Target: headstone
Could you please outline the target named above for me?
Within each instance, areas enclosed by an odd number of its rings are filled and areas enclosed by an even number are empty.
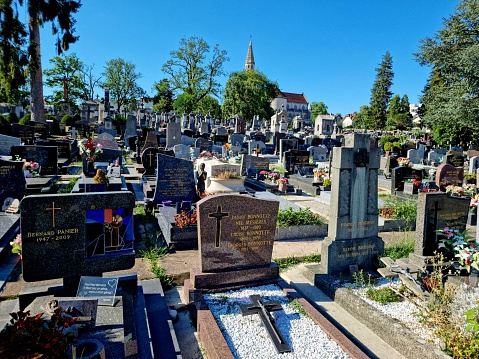
[[[22,159],[35,162],[40,165],[40,169],[39,174],[43,176],[57,175],[58,171],[58,156],[57,147],[47,146],[14,146],[11,150],[12,158],[18,156]]]
[[[287,171],[291,174],[295,172],[295,167],[298,166],[302,167],[305,166],[309,165],[309,151],[305,150],[288,150],[290,151],[286,151],[283,155],[284,162],[283,162],[285,167]]]
[[[58,157],[61,158],[65,158],[67,159],[71,157],[72,151],[73,149],[77,147],[77,143],[76,140],[72,141],[68,140],[37,140],[37,145],[44,146],[53,146],[57,147],[58,153]]]
[[[146,131],[146,138],[143,147],[141,151],[142,152],[147,148],[154,147],[152,148],[157,148],[158,146],[158,140],[156,135],[154,131]]]
[[[446,159],[443,163],[448,164],[455,167],[463,167],[464,165],[464,156],[463,152],[457,151],[450,151],[445,155]]]
[[[154,147],[156,148],[151,147],[153,148],[148,148],[143,151],[141,155],[142,164],[145,170],[145,174],[148,175],[154,175],[157,169],[157,160],[158,148]]]
[[[166,147],[171,148],[176,145],[181,143],[181,126],[179,123],[171,122],[167,124],[166,131]]]
[[[461,185],[464,177],[464,171],[463,167],[455,167],[451,165],[447,164],[442,164],[437,168],[436,177],[436,184],[440,189],[444,191],[446,186],[451,185]]]
[[[456,197],[450,196],[449,194],[436,192],[438,193],[418,193],[416,228],[415,254],[422,256],[433,256],[438,247],[437,235],[436,231],[448,227],[455,230],[464,231],[466,228],[470,202],[470,198]]]
[[[128,118],[126,124],[126,128],[124,136],[125,143],[128,143],[129,138],[135,137],[137,136],[136,129],[136,120],[134,116],[128,116]]]
[[[245,136],[243,134],[239,134],[235,133],[230,136],[229,141],[230,142],[232,146],[239,146],[241,147],[244,141]]]
[[[104,150],[105,149],[109,149],[118,150],[119,148],[118,144],[112,135],[108,133],[105,132],[100,134],[94,139],[94,143],[97,144],[101,144]]]
[[[34,127],[14,123],[12,126],[12,136],[15,137],[20,138],[23,143],[26,144],[33,144],[34,136]]]
[[[176,158],[190,160],[190,148],[192,147],[182,144],[178,144],[172,147]]]
[[[20,138],[8,136],[0,134],[0,156],[9,156],[11,152],[11,147],[14,146],[20,146],[21,144],[21,140]]]
[[[477,169],[479,169],[479,156],[474,156],[470,158],[469,163],[469,173],[476,173]]]
[[[274,154],[276,155],[280,154],[280,142],[283,138],[284,140],[286,136],[284,133],[276,132],[275,132],[274,136],[274,140],[273,140],[275,148],[274,149]]]
[[[307,148],[310,153],[311,158],[312,157],[313,162],[325,162],[327,159],[327,153],[328,151],[325,147],[321,146],[311,146]]]
[[[195,198],[196,194],[196,190],[194,176],[193,162],[161,154],[157,154],[158,167],[157,180],[153,202],[158,203],[169,200],[173,202],[180,202],[184,200],[191,200]]]
[[[333,148],[338,146],[339,144],[337,140],[329,137],[328,137],[324,139],[323,139],[321,143],[328,149],[328,155],[332,150]]]
[[[321,271],[330,275],[349,272],[349,265],[356,264],[362,269],[367,269],[371,268],[379,253],[383,253],[384,243],[378,235],[378,173],[380,158],[380,151],[378,147],[371,146],[371,137],[366,134],[347,134],[345,138],[345,147],[334,148],[332,167],[332,186],[329,219],[328,236],[322,245]]]
[[[216,128],[216,134],[219,136],[227,136],[227,132],[225,127],[223,126]]]
[[[421,162],[424,158],[425,152],[421,150],[411,149],[407,151],[407,159],[408,157],[412,164],[420,164]]]
[[[265,144],[261,141],[258,141],[252,140],[248,142],[248,154],[253,155],[253,154],[256,155],[257,153],[256,152],[258,149],[259,153],[258,154],[261,154],[266,148]]]
[[[279,202],[271,200],[265,200],[243,195],[219,195],[206,197],[197,203],[198,219],[198,234],[201,272],[235,271],[240,268],[265,267],[270,265],[271,261]]]
[[[298,143],[297,139],[281,139],[280,142],[280,162],[283,162],[284,160],[284,154],[286,151],[293,150],[297,149]]]
[[[388,156],[386,159],[386,164],[383,173],[386,178],[387,178],[391,177],[391,173],[394,168],[398,167],[398,165],[397,158],[394,156]]]
[[[5,199],[10,197],[16,199],[21,200],[24,196],[26,192],[26,182],[23,171],[23,162],[16,161],[0,160],[0,204],[4,203]]]
[[[135,196],[130,192],[109,192],[102,193],[47,195],[33,195],[25,197],[21,203],[22,265],[22,272],[24,280],[28,282],[59,278],[70,279],[79,279],[82,275],[97,276],[105,272],[132,268],[135,261],[135,255],[133,247],[134,238],[133,209],[135,205]]]
[[[232,145],[229,150],[230,152],[230,156],[233,157],[238,155],[238,154],[241,150],[242,149],[241,146],[236,146]]]
[[[196,148],[200,148],[200,152],[207,151],[211,152],[212,148],[212,144],[211,141],[201,137],[198,137],[195,142],[195,146]]]
[[[442,162],[443,158],[444,155],[442,155],[436,151],[434,150],[433,150],[428,153],[428,161],[430,161],[430,163],[435,163],[439,164]]]
[[[90,297],[98,298],[98,305],[109,305],[113,306],[115,302],[115,297],[118,284],[118,278],[110,277],[104,277],[82,276],[79,283],[77,293],[77,298],[92,298]]]
[[[391,176],[391,194],[395,195],[397,191],[404,191],[404,184],[405,180],[412,179],[416,179],[420,181],[422,180],[422,170],[416,170],[411,167],[400,166],[392,169]]]
[[[266,170],[269,171],[269,160],[268,158],[260,157],[255,157],[257,156],[243,154],[242,156],[241,167],[241,175],[244,176],[247,174],[248,169],[253,168],[257,170],[258,172],[262,170]]]
[[[34,128],[35,133],[38,138],[43,139],[47,139],[48,137],[48,128],[46,123],[42,123],[33,121],[30,121],[29,125]]]

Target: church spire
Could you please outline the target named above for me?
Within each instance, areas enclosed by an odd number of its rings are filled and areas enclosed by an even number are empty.
[[[250,41],[246,58],[245,65],[245,70],[254,70],[255,64],[252,46],[252,40],[250,40]]]

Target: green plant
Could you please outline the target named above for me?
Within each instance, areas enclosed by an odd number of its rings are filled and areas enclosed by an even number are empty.
[[[321,262],[321,254],[310,254],[312,255],[305,256],[302,260],[302,262],[307,263],[317,263]]]
[[[63,187],[58,189],[57,193],[71,193],[79,178],[77,177],[73,177],[72,179],[71,177],[67,185],[63,186]]]
[[[403,238],[400,242],[392,245],[385,248],[383,256],[388,257],[395,261],[395,260],[408,257],[410,253],[414,252],[414,248],[415,244],[413,239],[407,239]]]
[[[326,187],[330,187],[332,183],[330,179],[328,178],[327,178],[323,180],[323,186]]]
[[[31,114],[29,114],[31,113],[27,114],[21,118],[20,119],[18,122],[19,124],[24,125],[29,125],[30,120],[31,118]]]
[[[272,260],[278,265],[280,272],[300,263],[298,262],[300,261],[293,256],[289,256],[291,257],[287,257],[285,260],[277,259]]]
[[[390,151],[392,147],[392,143],[390,142],[386,142],[383,147],[384,149],[384,151]]]
[[[416,220],[417,212],[417,198],[413,197],[404,199],[394,196],[389,195],[383,199],[385,203],[383,207],[379,210],[379,215],[385,215],[390,216],[384,218],[400,219],[411,222],[413,222]]]
[[[292,300],[286,304],[286,305],[298,313],[306,317],[309,317],[309,314],[307,313],[299,302],[298,299],[294,299]]]
[[[164,257],[169,253],[169,248],[165,247],[154,246],[140,251],[140,255],[149,260],[151,266],[151,270],[155,277],[155,278],[159,279],[165,290],[171,287],[173,283],[173,280],[158,263],[159,260]]]
[[[41,318],[44,313],[40,313],[34,316],[30,316],[30,311],[19,311],[15,313],[11,313],[12,318],[10,321],[0,333],[0,357],[5,358],[39,358],[41,357],[54,359],[57,358],[65,358],[69,347],[75,342],[76,338],[70,328],[77,319],[65,314],[61,307],[57,307],[48,321]]]
[[[63,123],[67,126],[75,126],[75,117],[71,115],[66,115],[61,119],[61,123]]]
[[[292,207],[288,207],[286,210],[279,210],[276,223],[277,227],[287,227],[301,225],[320,225],[324,223],[318,214],[313,213],[309,208],[304,209],[300,209],[295,211]]]
[[[397,302],[401,300],[401,297],[390,288],[386,287],[380,288],[378,289],[370,287],[371,288],[368,288],[366,292],[366,296],[370,299],[375,301],[383,305],[384,305],[391,302]]]

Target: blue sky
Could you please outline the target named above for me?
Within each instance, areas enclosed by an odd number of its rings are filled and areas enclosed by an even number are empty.
[[[200,35],[210,46],[217,45],[228,52],[230,61],[225,64],[226,73],[243,69],[249,41],[252,36],[256,68],[278,84],[282,91],[304,93],[310,102],[325,102],[330,112],[345,114],[360,110],[360,106],[368,104],[377,68],[384,54],[389,51],[393,59],[394,83],[391,92],[401,95],[407,94],[411,103],[417,102],[431,69],[419,65],[413,58],[413,53],[418,51],[419,41],[443,28],[443,20],[453,13],[460,0],[308,0],[300,1],[242,0],[194,0],[170,1],[148,0],[135,1],[121,0],[82,0],[83,5],[76,16],[76,35],[80,37],[79,41],[71,46],[69,53],[75,52],[86,65],[94,65],[94,72],[99,76],[108,60],[119,58],[132,62],[143,76],[138,83],[151,96],[153,83],[164,78],[161,67],[169,58],[170,51],[177,49],[181,38]],[[43,69],[52,67],[48,60],[55,56],[54,40],[48,23],[41,33]],[[97,88],[97,92],[102,98],[103,90]],[[222,77],[221,82],[225,84],[228,77]]]

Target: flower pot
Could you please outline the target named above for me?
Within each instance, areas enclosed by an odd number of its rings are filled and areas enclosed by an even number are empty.
[[[73,344],[69,353],[69,357],[73,359],[80,359],[78,358],[87,359],[106,359],[105,355],[104,346],[101,342],[95,339],[85,339],[83,340],[79,340],[77,343]]]
[[[469,211],[468,214],[467,224],[471,226],[476,226],[477,224],[477,210],[475,211]]]
[[[279,183],[278,186],[278,190],[282,193],[286,193],[287,191],[287,183]]]
[[[86,169],[84,168],[85,171],[84,172],[85,177],[94,177],[96,173],[96,171],[94,167],[94,162],[90,161],[86,161]]]

